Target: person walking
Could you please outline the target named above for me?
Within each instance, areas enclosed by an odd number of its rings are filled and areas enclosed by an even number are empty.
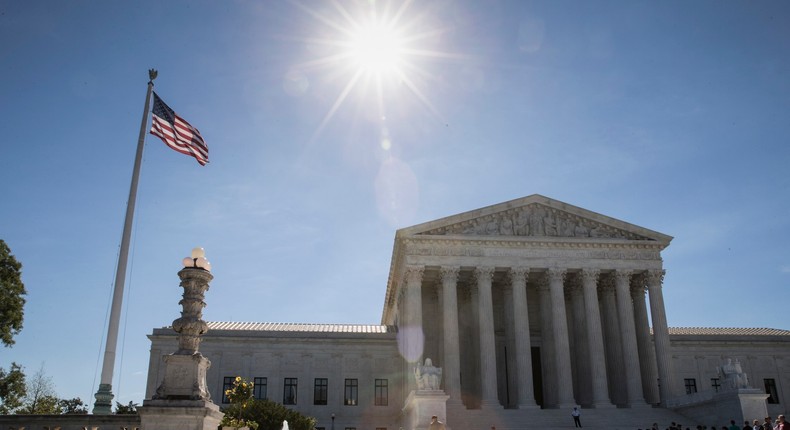
[[[429,430],[445,430],[445,426],[443,422],[439,421],[438,417],[435,415],[431,417],[431,421],[429,425]]]
[[[574,407],[572,412],[571,414],[573,418],[575,426],[576,427],[581,428],[582,426],[580,422],[580,416],[581,414],[580,410],[576,407]]]

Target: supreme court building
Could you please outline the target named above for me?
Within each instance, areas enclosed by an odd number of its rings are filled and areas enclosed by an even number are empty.
[[[723,392],[744,389],[763,401],[772,417],[785,412],[790,398],[790,331],[774,329],[669,328],[663,298],[662,250],[670,244],[670,236],[539,195],[530,196],[397,230],[380,324],[363,325],[211,322],[199,350],[212,361],[206,380],[214,402],[223,406],[223,391],[237,374],[255,383],[255,396],[277,401],[317,418],[317,429],[410,429],[404,419],[417,386],[415,368],[421,369],[427,357],[443,371],[439,388],[446,397],[446,423],[453,429],[487,428],[495,422],[502,428],[530,428],[530,424],[552,425],[552,411],[560,411],[563,421],[573,406],[582,406],[587,418],[600,416],[643,427],[656,419],[711,425],[692,418],[710,415]],[[163,376],[162,355],[175,351],[176,335],[169,326],[153,330],[146,398],[151,398]],[[727,369],[737,367],[737,386]]]

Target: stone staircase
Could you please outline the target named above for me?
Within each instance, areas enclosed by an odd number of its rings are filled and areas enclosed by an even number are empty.
[[[469,410],[462,406],[447,405],[447,424],[448,430],[490,430],[492,425],[498,430],[557,429],[573,429],[574,425],[570,410],[550,409],[534,409],[530,410],[506,409],[475,409]],[[646,406],[647,407],[635,408],[582,409],[581,423],[584,429],[595,430],[647,430],[654,423],[658,423],[659,429],[664,430],[673,422],[681,423],[683,427],[693,429],[699,424],[722,426],[728,423],[697,423],[671,410]]]

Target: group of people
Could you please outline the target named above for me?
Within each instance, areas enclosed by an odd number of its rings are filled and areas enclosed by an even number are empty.
[[[697,425],[695,430],[790,430],[790,424],[786,423],[784,415],[779,415],[775,422],[771,417],[765,417],[763,421],[756,419],[750,424],[748,421],[744,421],[743,427],[736,424],[735,420],[731,420],[729,426],[723,426],[719,427],[715,426],[710,427],[702,425]],[[688,427],[684,427],[679,423],[672,422],[670,426],[665,430],[692,430]],[[653,423],[653,425],[645,430],[660,430],[660,429],[657,423]]]
[[[730,420],[730,426],[723,426],[719,427],[713,426],[709,427],[697,424],[696,430],[786,430],[790,430],[790,424],[786,423],[784,415],[779,415],[775,423],[770,416],[765,418],[762,423],[756,418],[751,425],[747,420],[742,427],[737,425],[734,420]],[[445,424],[438,420],[438,416],[432,416],[429,430],[445,430]],[[577,407],[574,407],[571,413],[575,427],[582,427],[580,419],[581,413]],[[684,430],[683,425],[679,423],[672,422],[666,430]],[[656,422],[644,430],[661,430]],[[490,430],[497,430],[493,425]],[[685,430],[691,430],[688,426]]]

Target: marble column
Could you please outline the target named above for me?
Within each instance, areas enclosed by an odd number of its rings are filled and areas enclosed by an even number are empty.
[[[404,294],[405,310],[403,317],[403,323],[399,330],[402,335],[399,339],[399,347],[403,356],[409,364],[408,368],[410,376],[413,372],[413,366],[420,363],[422,359],[424,344],[424,336],[422,316],[422,282],[424,266],[407,266],[404,273],[404,282],[405,290]],[[413,377],[409,377],[409,391],[416,390],[416,384]]]
[[[481,395],[481,408],[501,407],[497,395],[496,351],[495,346],[495,340],[492,291],[492,283],[494,271],[494,267],[476,267],[475,272],[475,277],[477,281],[479,314],[480,361],[482,390]]]
[[[457,283],[460,267],[441,267],[440,272],[442,284],[443,324],[444,331],[443,335],[444,349],[443,371],[445,394],[449,395],[448,404],[461,404],[460,371],[460,358],[458,312]]]
[[[540,277],[538,288],[540,305],[541,329],[541,355],[543,408],[554,406],[557,404],[557,384],[556,382],[557,378],[554,341],[552,326],[552,306],[548,275]]]
[[[674,392],[674,385],[670,349],[670,343],[662,290],[662,282],[665,272],[662,270],[652,270],[647,272],[648,284],[648,291],[650,304],[657,364],[659,379],[659,383],[660,401],[662,406],[666,406],[668,401],[672,396]]]
[[[627,397],[625,391],[626,383],[623,370],[623,359],[619,328],[619,324],[616,306],[614,281],[612,276],[601,276],[600,281],[601,313],[604,332],[604,340],[608,379],[609,396],[613,403],[619,405],[625,405],[627,401]]]
[[[660,400],[658,391],[655,355],[652,345],[650,334],[647,310],[645,298],[645,276],[639,275],[636,279],[632,279],[631,292],[634,308],[634,315],[638,347],[642,373],[642,377],[643,391],[646,401],[651,404],[658,404]]]
[[[588,349],[591,372],[592,398],[592,405],[597,408],[613,407],[608,395],[607,384],[607,373],[600,313],[598,303],[597,282],[600,271],[591,269],[583,269],[582,274],[582,285],[584,296]]]
[[[509,275],[512,291],[514,322],[516,363],[517,383],[517,402],[519,409],[537,408],[534,396],[534,390],[532,376],[532,366],[528,304],[526,288],[529,272],[528,268],[519,267],[510,269]]]
[[[590,375],[591,373],[586,328],[585,306],[581,279],[581,275],[577,274],[572,279],[569,288],[572,310],[572,316],[574,343],[574,361],[576,369],[574,375],[576,379],[575,383],[576,389],[576,401],[578,405],[590,406],[592,402],[591,383]]]
[[[571,408],[574,404],[572,374],[566,313],[565,304],[564,281],[566,270],[553,268],[548,270],[552,316],[552,328],[554,340],[557,377],[557,407],[562,408]]]
[[[642,388],[641,375],[632,303],[630,289],[630,280],[633,272],[629,270],[617,270],[615,274],[616,280],[616,294],[618,315],[623,352],[623,357],[627,391],[627,402],[632,407],[646,405]]]

